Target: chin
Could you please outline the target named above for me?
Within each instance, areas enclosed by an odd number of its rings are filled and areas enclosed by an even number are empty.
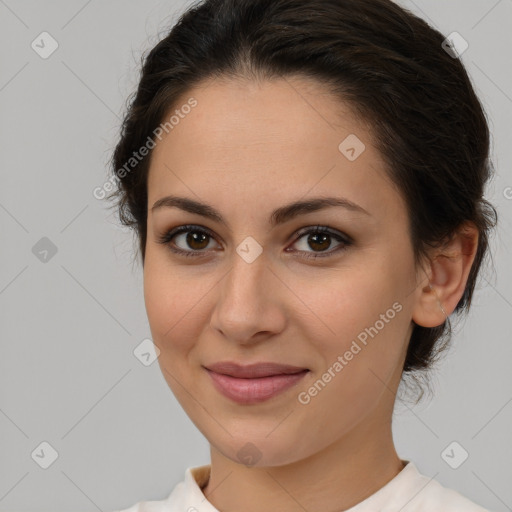
[[[248,467],[267,467],[282,466],[293,463],[308,456],[303,452],[304,448],[299,441],[295,441],[289,437],[276,435],[272,440],[267,433],[258,436],[244,436],[244,438],[229,438],[229,446],[222,446],[214,445],[219,452],[225,457],[238,464],[244,465]],[[303,449],[299,452],[297,448],[299,445]]]

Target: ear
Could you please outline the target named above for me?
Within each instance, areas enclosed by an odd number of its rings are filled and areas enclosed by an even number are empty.
[[[412,320],[417,324],[424,327],[435,327],[441,325],[454,310],[463,295],[471,268],[476,255],[479,233],[473,222],[464,222],[455,233],[441,248],[434,249],[429,255],[426,266],[422,267],[420,271],[422,275],[417,275],[417,282],[421,283],[416,290],[416,300],[413,307]]]

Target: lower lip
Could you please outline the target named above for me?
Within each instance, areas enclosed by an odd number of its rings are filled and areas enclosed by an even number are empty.
[[[271,398],[295,385],[304,377],[308,370],[303,371],[295,374],[284,374],[258,378],[237,378],[222,374],[217,373],[207,369],[207,371],[211,377],[214,385],[223,395],[240,404],[250,404],[262,402]]]

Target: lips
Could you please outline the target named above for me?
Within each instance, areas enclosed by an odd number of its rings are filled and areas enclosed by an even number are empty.
[[[276,375],[287,375],[294,374],[306,371],[307,368],[300,367],[269,362],[254,363],[249,365],[240,365],[234,362],[227,361],[207,365],[206,368],[219,374],[227,375],[232,377],[248,379],[266,377]]]
[[[233,362],[219,362],[205,367],[215,388],[220,393],[231,400],[239,404],[249,405],[265,401],[283,392],[299,383],[309,371],[305,368],[268,362],[258,363],[243,366]]]

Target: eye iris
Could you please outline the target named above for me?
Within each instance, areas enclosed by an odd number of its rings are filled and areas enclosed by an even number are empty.
[[[203,247],[196,247],[194,244],[198,242],[198,239],[202,239],[199,243],[203,242],[206,240],[207,242],[208,235],[204,233],[191,231],[187,234],[186,239],[186,241],[188,245],[194,249],[201,250],[199,249],[204,249],[208,244],[208,243]]]
[[[315,248],[313,245],[319,245],[329,239],[330,235],[329,234],[321,233],[313,233],[308,238],[308,242],[314,250]],[[322,251],[327,249],[330,244],[328,242],[327,246],[321,247],[316,247],[317,250],[318,249]],[[313,239],[315,239],[316,239],[320,237],[322,239],[321,242],[314,241]],[[311,243],[312,239],[313,240],[313,244],[312,246]]]

